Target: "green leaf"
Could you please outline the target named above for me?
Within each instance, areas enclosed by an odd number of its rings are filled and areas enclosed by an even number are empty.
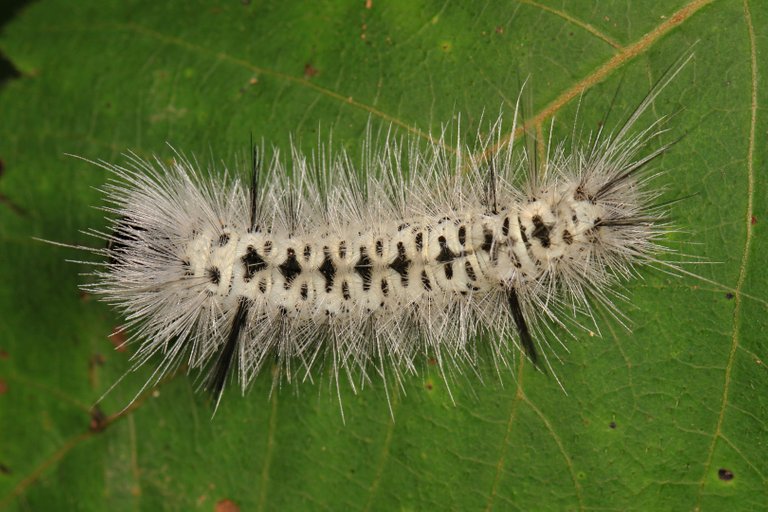
[[[357,1],[324,3],[152,1],[122,2],[44,0],[28,5],[2,27],[0,51],[19,72],[0,88],[0,336],[0,505],[12,510],[208,510],[234,504],[242,510],[363,509],[367,510],[520,509],[755,510],[768,504],[767,241],[766,135],[768,12],[760,2],[657,1],[470,3]],[[357,152],[367,122],[426,137],[461,113],[463,133],[473,134],[502,107],[510,115],[525,78],[533,102],[525,117],[531,130],[553,131],[557,141],[570,134],[574,119],[586,132],[596,129],[615,96],[611,126],[639,103],[661,73],[694,44],[695,58],[655,101],[652,117],[672,114],[666,141],[685,135],[658,163],[666,198],[690,197],[674,207],[678,243],[687,273],[679,277],[648,269],[626,287],[630,333],[604,314],[598,316],[602,337],[581,333],[554,351],[557,380],[521,363],[512,374],[458,377],[449,391],[433,368],[404,380],[402,389],[391,394],[392,420],[383,386],[377,383],[354,394],[342,385],[345,423],[329,376],[270,392],[271,375],[263,374],[245,397],[228,392],[214,420],[205,396],[195,393],[195,376],[177,375],[124,410],[153,369],[132,372],[100,402],[101,417],[90,408],[130,366],[130,351],[116,351],[108,336],[122,321],[104,305],[77,291],[89,266],[64,259],[94,260],[83,253],[38,242],[32,236],[72,244],[94,245],[80,230],[104,227],[97,187],[107,180],[102,170],[65,154],[120,163],[125,151],[171,158],[169,143],[203,162],[244,163],[251,134],[286,152],[292,136],[307,152],[333,133],[333,147]]]

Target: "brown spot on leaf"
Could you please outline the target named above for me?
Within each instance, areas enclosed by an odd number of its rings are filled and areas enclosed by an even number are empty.
[[[4,349],[0,349],[0,360],[7,360],[9,357],[9,353]]]
[[[724,468],[720,468],[718,471],[718,478],[721,480],[725,481],[729,481],[733,479],[734,475],[732,471],[728,469]]]
[[[127,349],[126,343],[127,339],[125,328],[122,326],[116,326],[113,330],[109,336],[109,340],[118,352],[125,352]]]
[[[304,77],[307,78],[311,78],[317,75],[318,74],[318,70],[310,63],[306,63],[304,67]]]
[[[235,502],[229,499],[224,499],[218,501],[215,506],[215,512],[239,512],[240,508]]]
[[[102,354],[94,354],[89,358],[88,365],[88,378],[90,386],[95,389],[98,387],[98,376],[97,369],[102,366],[103,366],[106,360]]]
[[[97,404],[91,409],[90,414],[89,430],[92,432],[102,432],[106,428],[107,424],[107,416],[101,409]]]
[[[752,215],[750,221],[752,226],[757,224],[757,220],[756,216]]]
[[[0,378],[0,395],[2,395],[6,394],[8,390],[8,386],[6,381],[5,380],[5,379]]]

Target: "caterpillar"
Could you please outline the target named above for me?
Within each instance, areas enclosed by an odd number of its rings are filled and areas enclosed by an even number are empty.
[[[450,142],[446,129],[428,146],[400,138],[390,130],[376,136],[368,128],[358,164],[344,150],[334,154],[325,148],[308,157],[293,146],[287,162],[277,153],[265,160],[263,148],[253,147],[250,180],[229,173],[204,175],[196,162],[177,152],[171,163],[129,154],[125,165],[95,162],[112,174],[103,189],[110,226],[108,232],[89,231],[107,242],[106,248],[87,249],[105,259],[82,288],[116,307],[125,317],[137,367],[159,358],[151,383],[181,366],[201,370],[216,407],[233,374],[243,389],[265,368],[274,368],[275,381],[309,376],[314,367],[329,363],[337,385],[344,374],[354,390],[376,376],[398,382],[429,359],[445,374],[474,367],[488,353],[497,368],[507,367],[520,353],[543,372],[550,367],[550,340],[560,341],[552,325],[572,326],[598,306],[621,318],[616,302],[622,282],[632,278],[639,266],[670,265],[662,256],[670,250],[662,242],[671,229],[649,164],[671,146],[659,141],[663,118],[637,131],[634,124],[691,56],[665,73],[622,126],[609,134],[602,128],[585,142],[574,136],[570,143],[550,144],[542,161],[504,136],[502,116],[470,147]],[[517,129],[519,98],[513,117],[512,133]]]

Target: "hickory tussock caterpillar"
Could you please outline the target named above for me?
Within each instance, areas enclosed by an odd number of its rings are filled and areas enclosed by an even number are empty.
[[[339,374],[346,374],[353,387],[370,379],[372,370],[383,378],[414,372],[428,354],[442,369],[474,367],[478,357],[477,339],[483,333],[496,366],[507,366],[516,353],[523,352],[535,365],[548,364],[546,340],[555,336],[549,324],[575,322],[575,312],[591,312],[590,300],[616,314],[616,285],[632,277],[637,266],[663,264],[661,239],[670,231],[647,165],[669,146],[646,150],[662,131],[658,121],[634,133],[634,123],[683,66],[675,65],[648,94],[623,126],[609,135],[601,130],[582,148],[556,145],[541,166],[533,166],[531,156],[503,142],[500,118],[488,136],[479,136],[476,148],[449,145],[444,134],[426,150],[387,134],[378,148],[369,133],[359,168],[344,152],[309,159],[293,147],[288,167],[277,155],[265,164],[254,154],[252,179],[246,184],[237,176],[202,177],[193,162],[178,154],[172,164],[130,156],[127,166],[98,163],[114,175],[105,188],[112,233],[90,232],[108,242],[106,249],[89,249],[107,260],[84,289],[99,295],[125,314],[138,367],[157,355],[161,360],[152,382],[183,364],[207,372],[206,386],[218,401],[232,371],[244,389],[263,368],[277,365],[277,375],[291,380],[298,370],[304,376],[321,361],[330,360],[338,386]]]

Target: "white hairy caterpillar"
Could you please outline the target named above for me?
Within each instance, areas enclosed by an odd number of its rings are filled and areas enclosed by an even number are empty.
[[[677,65],[659,81],[619,130],[608,135],[600,131],[581,148],[556,144],[539,165],[532,154],[503,141],[501,119],[471,148],[449,144],[445,135],[425,149],[387,134],[378,148],[368,133],[359,167],[343,152],[308,158],[293,148],[288,167],[276,154],[265,166],[254,151],[251,183],[224,176],[202,177],[194,163],[178,154],[172,164],[130,156],[128,166],[98,163],[115,175],[104,188],[111,225],[110,233],[90,232],[108,242],[107,249],[89,249],[108,260],[84,289],[99,295],[125,315],[138,366],[158,356],[161,360],[150,383],[183,365],[208,372],[205,385],[217,403],[230,376],[234,371],[243,389],[265,368],[276,367],[275,379],[307,376],[316,365],[329,360],[338,385],[339,374],[346,374],[353,388],[368,381],[373,373],[396,380],[415,371],[429,356],[443,372],[474,367],[481,352],[490,353],[497,367],[505,367],[521,351],[537,366],[547,360],[547,339],[557,338],[549,325],[574,323],[576,313],[590,314],[595,302],[617,315],[617,285],[633,276],[638,265],[668,264],[659,258],[668,250],[661,242],[670,230],[663,205],[655,204],[660,194],[648,184],[654,176],[647,164],[669,147],[668,143],[646,150],[663,131],[659,121],[633,133],[635,122],[682,67]]]

